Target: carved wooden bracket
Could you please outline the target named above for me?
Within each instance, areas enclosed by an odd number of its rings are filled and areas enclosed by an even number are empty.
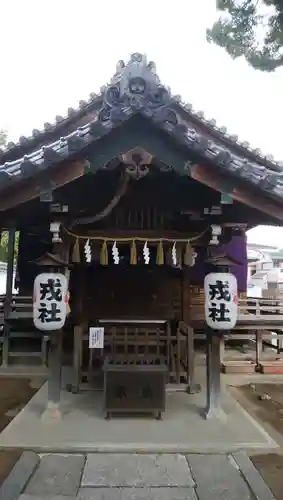
[[[140,147],[136,147],[126,152],[121,155],[121,159],[125,165],[126,171],[131,177],[137,180],[143,177],[149,173],[149,165],[152,163],[153,155],[149,153],[144,149]]]

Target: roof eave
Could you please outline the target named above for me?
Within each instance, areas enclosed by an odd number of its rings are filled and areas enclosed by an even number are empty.
[[[251,148],[250,144],[246,141],[239,141],[238,136],[229,134],[226,127],[217,127],[215,119],[207,120],[202,112],[194,111],[190,104],[183,104],[177,101],[174,106],[182,118],[191,122],[195,125],[204,128],[208,134],[222,142],[230,149],[233,150],[239,154],[254,162],[264,166],[276,172],[282,172],[282,167],[279,162],[274,161],[271,157],[273,155],[263,155],[259,149],[255,148]]]
[[[199,160],[217,169],[218,174],[224,174],[236,179],[247,186],[261,190],[266,197],[283,202],[283,188],[277,192],[276,187],[277,175],[273,172],[269,175],[267,171],[262,171],[263,167],[259,167],[259,171],[255,172],[254,165],[235,165],[233,158],[227,151],[221,150],[217,147],[213,149],[212,144],[200,137],[192,137],[187,134],[183,126],[175,125],[166,120],[166,116],[161,120],[158,115],[149,116],[149,109],[134,112],[131,108],[125,111],[120,110],[120,116],[115,110],[115,122],[102,122],[97,119],[56,142],[52,146],[45,147],[29,156],[16,161],[4,168],[0,169],[0,189],[4,190],[21,181],[35,176],[63,162],[81,158],[86,148],[135,115],[140,114],[151,121],[154,125],[166,132],[183,146],[187,147],[190,153],[199,156]],[[184,164],[184,168],[189,171],[189,166]],[[89,166],[86,160],[86,171]]]
[[[18,143],[9,142],[6,148],[0,148],[0,164],[14,160],[30,154],[34,149],[39,148],[43,145],[51,142],[55,142],[62,134],[65,135],[65,130],[72,125],[91,112],[99,110],[103,99],[102,94],[91,94],[88,101],[79,101],[79,109],[68,108],[67,116],[63,117],[61,116],[55,116],[55,122],[53,123],[45,122],[43,130],[33,129],[31,137],[20,136]]]
[[[30,178],[62,162],[82,157],[84,151],[89,145],[98,140],[123,123],[135,114],[140,113],[158,127],[169,134],[200,161],[212,166],[218,171],[235,178],[248,185],[261,190],[267,196],[283,201],[283,171],[272,162],[270,167],[262,157],[259,161],[252,151],[247,150],[239,143],[216,127],[212,127],[202,115],[194,113],[187,105],[182,105],[177,97],[172,96],[169,90],[160,83],[153,63],[147,63],[146,57],[140,54],[133,54],[127,65],[120,61],[109,86],[105,87],[101,95],[96,97],[78,111],[73,111],[68,118],[54,125],[53,129],[42,134],[41,138],[25,139],[19,148],[16,161],[8,161],[0,167],[0,189],[6,189],[14,181]],[[66,124],[75,124],[79,117],[84,115],[96,108],[95,118],[60,138],[61,132],[70,130]],[[6,153],[2,158],[15,157],[15,150]],[[201,127],[192,128],[192,119]],[[29,152],[19,158],[19,151]],[[187,119],[180,119],[180,112]],[[208,132],[201,132],[204,126]],[[50,144],[51,137],[56,139]],[[242,152],[237,154],[236,148]]]

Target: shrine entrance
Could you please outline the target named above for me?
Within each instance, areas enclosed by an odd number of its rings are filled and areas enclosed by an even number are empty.
[[[74,366],[76,382],[73,389],[76,393],[85,382],[98,388],[103,386],[103,366],[106,359],[114,359],[118,362],[150,366],[163,365],[166,370],[166,383],[181,384],[188,384],[189,378],[188,360],[189,356],[189,340],[185,330],[179,327],[185,300],[188,300],[188,291],[189,281],[184,279],[184,273],[177,263],[172,264],[172,249],[175,253],[176,241],[163,243],[161,238],[158,242],[131,242],[120,244],[119,241],[109,242],[109,260],[107,265],[95,264],[77,264],[70,278],[71,303],[81,301],[83,323],[75,326]],[[89,333],[93,327],[102,327],[104,334],[103,349],[89,349]],[[120,256],[119,265],[113,262],[112,249],[114,245]],[[159,259],[162,245],[162,262],[155,264],[159,249]],[[145,251],[153,262],[146,264],[144,260]],[[81,288],[76,286],[77,280],[80,280]],[[89,247],[96,247],[88,241]]]

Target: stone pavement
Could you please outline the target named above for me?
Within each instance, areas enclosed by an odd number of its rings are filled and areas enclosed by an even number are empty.
[[[274,497],[245,453],[209,455],[191,454],[187,455],[175,454],[103,454],[45,454],[40,456],[32,452],[24,452],[0,490],[0,500],[147,500],[255,500],[274,500]]]
[[[42,419],[47,404],[47,384],[45,384],[0,434],[0,447],[11,448],[32,449],[41,453],[85,453],[108,452],[119,453],[123,452],[160,453],[219,453],[243,450],[269,450],[279,448],[274,440],[255,419],[250,416],[223,387],[221,405],[227,417],[224,422],[219,419],[204,420],[203,416],[206,400],[205,386],[200,394],[190,395],[185,392],[166,391],[166,408],[162,422],[150,417],[133,418],[129,415],[122,418],[114,418],[107,422],[104,417],[104,409],[103,391],[82,391],[78,395],[61,390],[61,399],[62,419]]]

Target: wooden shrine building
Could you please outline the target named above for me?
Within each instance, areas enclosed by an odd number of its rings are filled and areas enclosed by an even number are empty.
[[[3,327],[2,350],[2,364],[10,364],[14,337],[25,334],[42,338],[42,356],[47,363],[49,336],[33,329],[32,298],[34,278],[49,264],[65,273],[69,281],[70,309],[64,329],[51,335],[50,362],[53,384],[50,382],[50,399],[56,400],[55,380],[60,378],[61,350],[72,353],[73,378],[72,391],[78,391],[83,380],[98,384],[106,364],[140,366],[146,371],[161,365],[166,368],[166,380],[177,384],[186,383],[192,392],[196,389],[193,372],[193,330],[202,331],[208,338],[208,410],[218,406],[216,385],[219,381],[219,341],[214,333],[206,330],[203,308],[203,286],[205,274],[221,265],[230,269],[237,277],[240,302],[238,328],[256,328],[255,324],[264,324],[267,329],[283,322],[281,314],[256,316],[245,304],[247,271],[246,243],[245,230],[260,224],[281,225],[283,220],[283,172],[279,164],[227,133],[226,128],[218,128],[213,120],[208,121],[160,83],[154,62],[148,62],[143,54],[134,53],[126,65],[122,60],[117,64],[116,73],[98,95],[92,94],[88,102],[80,101],[79,109],[69,109],[67,117],[57,116],[54,124],[46,123],[43,130],[34,130],[31,137],[21,137],[18,144],[10,143],[0,154],[0,220],[2,231],[9,230],[9,253],[7,290],[2,302],[1,319]],[[104,348],[88,350],[88,331],[93,326],[104,326]],[[12,290],[15,234],[20,234],[16,273],[17,296],[13,296]]]

